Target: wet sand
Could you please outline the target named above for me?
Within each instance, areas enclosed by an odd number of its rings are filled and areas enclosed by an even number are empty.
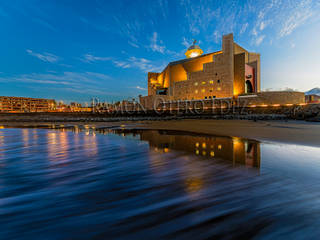
[[[74,125],[86,125],[98,127],[119,127],[124,125],[127,128],[143,128],[159,130],[178,130],[190,132],[216,135],[240,137],[252,139],[260,141],[269,141],[320,147],[320,123],[311,123],[303,121],[290,121],[286,122],[282,121],[257,121],[257,122],[245,120],[171,120],[169,121],[145,121],[123,122],[103,122],[81,123],[77,122],[53,123],[52,124],[63,125],[67,126]],[[15,127],[47,125],[51,123],[46,122],[44,123],[39,122],[35,123],[29,122],[27,123],[19,122],[13,123],[4,123],[1,125]]]

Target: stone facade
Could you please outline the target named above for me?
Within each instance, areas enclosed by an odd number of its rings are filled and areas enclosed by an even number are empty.
[[[154,109],[158,107],[158,103],[169,102],[173,102],[220,99],[229,99],[230,103],[237,99],[244,104],[245,100],[251,104],[299,104],[305,102],[303,93],[293,92],[260,92],[261,85],[260,80],[260,54],[249,52],[233,41],[233,34],[223,35],[222,44],[222,50],[192,58],[185,59],[169,63],[165,69],[160,73],[156,73],[152,72],[148,73],[148,96],[140,97],[140,103],[147,109]]]
[[[149,109],[154,106],[154,102],[158,98],[164,98],[171,101],[184,100],[194,100],[207,99],[224,98],[228,97],[231,98],[235,95],[246,93],[246,73],[247,69],[251,70],[250,77],[255,81],[251,83],[254,87],[250,88],[251,92],[260,92],[260,56],[256,53],[251,53],[233,42],[233,34],[223,36],[222,44],[222,51],[210,53],[197,57],[191,58],[169,63],[167,67],[160,73],[156,73],[152,72],[148,73],[148,96],[139,98],[142,105]]]
[[[243,96],[239,96],[238,99],[241,105],[271,105],[278,104],[282,105],[289,104],[301,104],[305,102],[305,96],[303,92],[285,91],[271,91],[269,92],[262,92],[258,93],[255,95]]]

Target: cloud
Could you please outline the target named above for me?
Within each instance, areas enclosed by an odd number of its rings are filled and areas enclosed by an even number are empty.
[[[162,41],[158,39],[158,33],[156,32],[154,32],[150,40],[150,43],[149,48],[154,52],[159,52],[163,54],[164,54],[165,50],[166,50],[165,46],[161,45],[162,44],[164,43]]]
[[[263,41],[265,37],[266,36],[262,35],[258,37],[257,36],[255,43],[258,47]]]
[[[142,70],[143,72],[160,71],[162,70],[164,66],[163,64],[159,65],[150,61],[150,60],[143,58],[139,58],[132,56],[126,59],[121,60],[110,57],[98,57],[91,54],[85,54],[81,60],[85,62],[94,63],[92,62],[103,61],[109,61],[115,65],[117,67],[124,69],[132,68],[136,68]]]
[[[112,61],[116,66],[124,69],[132,67],[131,66],[131,64],[125,61],[113,60]]]
[[[128,41],[128,44],[135,48],[139,48],[140,47],[136,44],[130,41]]]
[[[163,70],[164,66],[165,65],[156,65],[151,62],[151,61],[144,58],[129,57],[128,62],[129,62],[131,67],[140,69],[141,70],[144,72],[150,72],[159,71]]]
[[[134,87],[139,90],[141,90],[146,91],[148,89],[138,86]]]
[[[45,62],[55,63],[56,62],[59,60],[59,57],[55,55],[50,53],[45,53],[47,52],[40,54],[42,53],[38,53],[31,51],[33,50],[27,49],[26,52],[30,55],[36,57],[41,60]]]
[[[188,40],[184,37],[183,36],[182,45],[185,46],[187,48],[188,48],[192,45],[192,41]]]
[[[92,62],[103,61],[108,61],[113,59],[109,57],[103,57],[95,56],[91,54],[85,54],[81,60],[85,62],[92,63]]]
[[[260,24],[260,30],[262,31],[267,25],[263,20]]]
[[[48,73],[40,73],[24,74],[12,76],[0,77],[0,82],[6,82],[4,83],[12,82],[19,83],[19,85],[24,82],[26,87],[30,88],[37,87],[39,92],[44,89],[56,90],[58,91],[71,92],[87,94],[114,95],[114,92],[110,92],[110,85],[107,83],[114,80],[109,76],[101,73],[93,72],[67,72],[59,73],[52,72]]]
[[[294,9],[289,16],[289,18],[283,23],[282,27],[279,32],[279,38],[284,37],[291,34],[295,29],[304,24],[313,16],[312,5],[312,1],[307,0],[305,1],[301,1],[299,5],[295,8]]]
[[[240,32],[240,34],[243,34],[246,30],[249,24],[247,23],[246,23],[242,25]]]

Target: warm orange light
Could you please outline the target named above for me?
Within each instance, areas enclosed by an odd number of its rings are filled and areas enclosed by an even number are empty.
[[[271,106],[278,107],[281,105],[279,104],[274,104]]]
[[[203,51],[202,49],[195,48],[193,49],[187,50],[185,54],[187,58],[192,58],[202,55]]]
[[[211,151],[210,154],[211,157],[214,157],[215,156],[214,151]]]
[[[293,104],[286,104],[286,106],[293,106]]]

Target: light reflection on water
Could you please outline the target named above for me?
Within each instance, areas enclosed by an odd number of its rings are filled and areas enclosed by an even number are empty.
[[[261,143],[256,141],[238,138],[192,134],[182,132],[160,131],[93,129],[88,126],[82,130],[78,127],[66,129],[0,129],[0,239],[206,239],[210,238],[225,239],[277,239],[281,238],[306,239],[317,239],[320,232],[320,148],[283,144]]]

